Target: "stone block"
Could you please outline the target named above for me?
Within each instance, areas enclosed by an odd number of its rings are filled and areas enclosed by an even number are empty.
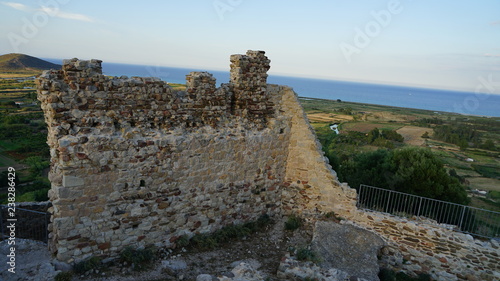
[[[67,188],[70,187],[78,187],[86,185],[84,179],[79,177],[66,175],[63,175],[62,185]]]
[[[312,244],[312,249],[319,254],[322,261],[320,264],[322,268],[333,268],[341,270],[352,276],[356,276],[368,280],[378,280],[377,276],[379,269],[377,255],[379,251],[386,243],[377,235],[373,233],[351,225],[345,225],[332,222],[318,221],[315,226]]]

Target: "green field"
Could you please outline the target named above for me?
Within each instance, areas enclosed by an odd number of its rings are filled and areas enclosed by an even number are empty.
[[[490,191],[486,198],[473,198],[471,205],[483,208],[499,211],[500,196],[495,196],[496,192],[500,193],[500,118],[490,118],[474,116],[466,116],[452,113],[413,109],[367,104],[306,98],[300,98],[301,103],[308,116],[311,124],[321,140],[334,132],[328,129],[329,124],[338,123],[341,135],[347,134],[351,131],[359,132],[366,134],[375,128],[382,130],[394,130],[404,136],[404,145],[429,147],[441,160],[449,170],[454,169],[464,180],[464,187],[468,190],[481,190]],[[468,126],[477,132],[473,140],[464,147],[433,137],[435,128],[440,126],[449,126],[453,128],[463,126]],[[350,146],[346,147],[360,152],[379,149],[375,146],[366,144],[359,146]],[[495,144],[493,150],[483,149],[488,142]],[[426,131],[430,137],[425,139],[421,137]],[[401,145],[396,143],[396,148]]]

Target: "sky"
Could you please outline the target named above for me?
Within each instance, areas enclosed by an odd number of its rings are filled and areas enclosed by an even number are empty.
[[[62,58],[99,59],[108,62],[158,66],[193,67],[211,70],[229,70],[229,55],[243,53],[247,50],[264,50],[271,61],[270,74],[339,80],[459,90],[473,92],[486,80],[495,87],[495,93],[500,93],[500,0],[462,1],[401,0],[325,0],[309,1],[287,0],[220,0],[136,1],[93,0],[81,1],[72,0],[0,1],[0,54],[21,53],[43,58]]]

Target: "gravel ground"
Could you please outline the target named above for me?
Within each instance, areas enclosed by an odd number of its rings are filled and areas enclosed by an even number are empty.
[[[2,269],[0,275],[0,280],[10,281],[11,280],[53,280],[57,273],[51,255],[47,249],[47,245],[41,242],[30,240],[20,239],[18,238],[14,240],[15,244],[9,245],[7,240],[0,242],[0,268]],[[7,264],[9,257],[6,256],[11,254],[11,249],[13,246],[15,250],[15,274],[8,271],[11,266]]]

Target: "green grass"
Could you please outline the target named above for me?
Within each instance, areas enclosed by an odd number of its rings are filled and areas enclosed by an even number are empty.
[[[490,191],[488,195],[491,199],[496,200],[500,200],[500,191]]]
[[[498,166],[488,166],[484,165],[472,164],[473,169],[485,177],[496,179],[500,179],[500,170]]]
[[[0,149],[2,149],[6,151],[12,151],[18,149],[20,146],[19,142],[17,142],[9,140],[0,140]]]

